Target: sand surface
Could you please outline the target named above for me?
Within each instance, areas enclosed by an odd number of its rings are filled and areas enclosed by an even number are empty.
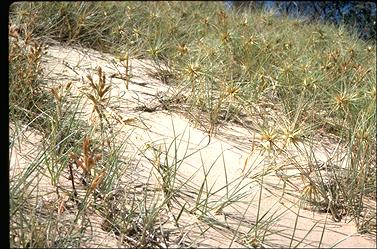
[[[262,227],[269,219],[275,221],[270,224],[271,234],[266,234],[263,247],[289,247],[295,226],[294,239],[291,246],[306,247],[318,247],[324,225],[326,225],[321,247],[352,248],[376,248],[376,240],[373,236],[358,234],[353,221],[349,222],[350,217],[343,217],[340,222],[333,221],[330,214],[301,209],[297,206],[300,193],[288,184],[286,188],[287,194],[280,200],[283,183],[275,174],[273,169],[267,169],[268,155],[262,153],[260,135],[254,130],[238,124],[228,123],[221,125],[208,144],[209,137],[205,129],[190,121],[188,117],[177,110],[167,110],[161,107],[158,97],[161,93],[169,94],[175,90],[147,74],[153,69],[149,60],[130,59],[132,77],[127,90],[125,80],[110,75],[122,74],[125,70],[114,57],[90,49],[67,47],[56,44],[49,47],[43,61],[47,87],[62,85],[72,82],[72,96],[77,95],[88,86],[87,74],[91,74],[96,82],[96,67],[101,66],[111,87],[111,99],[109,105],[109,117],[119,117],[133,121],[129,124],[115,123],[113,129],[119,133],[116,137],[117,144],[127,144],[123,148],[125,157],[131,155],[136,164],[133,179],[139,183],[160,186],[161,180],[152,165],[157,150],[162,153],[161,165],[165,162],[177,165],[177,182],[183,183],[189,179],[182,189],[181,203],[186,202],[188,208],[194,207],[195,197],[192,193],[198,193],[202,182],[207,179],[207,192],[211,193],[208,206],[212,208],[211,216],[202,217],[196,213],[184,213],[180,221],[188,227],[179,236],[189,242],[196,241],[195,246],[204,247],[243,247],[243,242],[252,240],[254,232],[246,236],[257,220],[259,205],[259,223]],[[39,158],[38,148],[42,148],[41,135],[29,128],[21,131],[15,131],[14,126],[10,125],[11,138],[17,134],[17,141],[10,152],[10,178],[23,171],[31,161]],[[104,231],[99,224],[101,220],[100,215],[92,213],[93,225],[93,239],[85,247],[117,247],[121,245],[113,233]],[[314,156],[319,160],[326,160],[337,145],[329,138],[319,136]],[[95,122],[90,100],[84,100],[79,108],[82,112],[81,118],[90,124]],[[43,192],[47,201],[49,193],[53,195],[54,191],[48,176],[38,177],[39,191]],[[290,148],[290,152],[303,167],[308,163],[295,148]],[[224,228],[220,226],[208,227],[206,219],[217,221],[227,221],[229,228]],[[235,193],[233,202],[221,209],[221,204],[226,203],[228,193]],[[256,177],[266,171],[270,172],[263,178],[264,184],[262,189]],[[229,229],[243,232],[245,236],[241,238],[234,238]],[[282,155],[276,164],[290,167]],[[302,188],[300,180],[292,177],[295,187]],[[157,108],[151,111],[142,111],[145,106]],[[66,179],[60,179],[62,185],[70,186]],[[127,185],[129,180],[130,176],[124,176],[123,182]],[[295,170],[290,170],[289,174],[296,174]],[[208,229],[205,233],[201,234],[202,229]],[[229,182],[228,188],[223,188]],[[154,172],[150,178],[150,172]]]

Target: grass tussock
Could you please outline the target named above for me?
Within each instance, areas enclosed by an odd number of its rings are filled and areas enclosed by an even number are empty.
[[[115,235],[123,246],[138,247],[195,246],[196,241],[185,236],[192,227],[182,227],[179,222],[187,215],[193,215],[209,228],[226,229],[233,237],[232,241],[253,248],[269,243],[269,236],[279,232],[273,230],[272,225],[281,215],[271,210],[260,214],[262,191],[271,189],[263,180],[270,174],[277,174],[284,183],[282,199],[290,180],[279,160],[284,158],[290,166],[297,170],[302,183],[299,190],[299,208],[308,205],[329,213],[336,222],[347,216],[355,222],[359,232],[375,233],[376,213],[366,211],[365,204],[376,199],[376,136],[376,43],[362,41],[343,27],[312,23],[297,19],[274,17],[272,13],[254,10],[250,12],[225,11],[223,3],[197,2],[42,2],[28,3],[13,3],[10,9],[9,38],[9,119],[16,127],[16,133],[11,136],[10,150],[16,149],[16,138],[24,125],[38,129],[44,137],[39,154],[23,172],[10,180],[10,241],[12,247],[52,247],[81,246],[90,240],[91,215],[100,214],[103,218],[102,229]],[[190,160],[188,155],[178,159],[177,153],[181,138],[177,135],[172,143],[151,149],[155,155],[150,159],[142,148],[137,148],[153,169],[148,177],[157,176],[159,183],[157,189],[145,187],[141,189],[133,173],[137,167],[142,167],[135,154],[123,154],[127,146],[134,146],[131,142],[117,143],[118,132],[113,127],[116,122],[127,125],[111,107],[110,80],[101,67],[97,67],[95,76],[88,74],[85,79],[87,87],[74,99],[70,81],[56,87],[47,87],[41,60],[53,40],[70,45],[80,45],[113,54],[127,70],[123,77],[127,90],[132,76],[129,60],[137,58],[152,59],[154,71],[149,74],[175,88],[175,94],[165,103],[168,110],[178,106],[194,121],[214,137],[219,126],[233,122],[259,134],[262,142],[253,145],[262,151],[264,159],[263,173],[251,174],[253,163],[245,162],[244,175],[231,182],[225,171],[224,196],[219,197],[213,187],[208,185],[209,169],[202,168],[204,181],[193,191],[192,178],[182,179],[177,172],[183,161]],[[233,208],[247,195],[240,182],[250,179],[260,184],[257,215],[252,226],[243,231],[242,220],[232,229],[227,222],[213,219],[213,212],[222,214],[224,208]],[[315,154],[318,138],[332,136],[338,145],[329,153],[327,162],[320,162]],[[43,179],[34,173],[48,178],[54,188],[50,199],[32,193]],[[86,123],[81,111],[85,97],[93,106],[92,115],[99,117],[90,124]],[[307,168],[295,160],[297,153],[306,160]],[[173,221],[173,229],[163,227],[168,220]],[[294,245],[294,233],[289,247],[299,246],[302,241]],[[69,185],[62,185],[60,179],[66,177]],[[292,148],[298,151],[295,155],[291,152]],[[168,155],[174,153],[172,160]]]

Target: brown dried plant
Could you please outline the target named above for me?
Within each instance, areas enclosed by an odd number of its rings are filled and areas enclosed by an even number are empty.
[[[93,90],[94,90],[94,94],[88,94],[88,96],[93,102],[96,106],[102,104],[108,100],[109,99],[104,96],[109,92],[111,86],[110,85],[106,86],[106,77],[102,70],[102,69],[99,65],[97,68],[97,73],[99,78],[98,83],[94,83],[93,79],[91,75],[87,75],[87,79],[89,80],[89,83]]]
[[[98,78],[99,78],[97,83],[95,83],[92,76],[88,75],[86,76],[89,81],[89,84],[94,92],[95,93],[83,93],[92,101],[93,105],[93,109],[92,114],[95,112],[97,113],[100,119],[101,130],[103,130],[103,124],[102,122],[104,118],[109,125],[109,122],[106,117],[104,111],[105,110],[109,100],[109,97],[105,96],[109,93],[111,87],[110,85],[106,85],[106,77],[100,66],[97,69]]]
[[[90,175],[91,170],[95,165],[101,158],[101,155],[97,154],[94,154],[90,149],[90,139],[86,136],[84,139],[82,146],[83,151],[82,156],[78,158],[76,154],[72,153],[71,155],[71,159],[73,159],[76,163],[78,167],[82,168],[84,172],[86,175]]]
[[[92,191],[101,183],[103,179],[106,174],[105,169],[104,169],[93,179],[91,184],[89,190]]]
[[[50,89],[50,91],[52,94],[54,98],[56,103],[56,106],[57,116],[59,120],[62,116],[62,112],[63,98],[66,93],[66,91],[69,91],[72,84],[72,81],[71,81],[67,83],[65,87],[62,87],[62,85],[60,85],[56,87]]]

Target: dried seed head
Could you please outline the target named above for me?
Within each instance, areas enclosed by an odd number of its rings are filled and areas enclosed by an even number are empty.
[[[93,80],[92,76],[88,74],[86,77],[87,77],[91,84],[93,84]]]
[[[231,39],[231,34],[228,32],[223,32],[221,35],[221,41],[224,43],[226,43],[230,41]]]
[[[232,96],[236,95],[239,91],[239,88],[238,87],[230,86],[226,88],[226,93],[231,96]]]
[[[285,143],[289,144],[291,143],[296,144],[302,140],[302,130],[298,128],[296,129],[295,129],[291,127],[287,127],[283,129],[283,139],[287,142]]]
[[[356,96],[353,94],[349,94],[345,92],[342,92],[334,97],[335,107],[337,109],[341,109],[345,110],[348,109],[349,106]]]
[[[190,63],[186,69],[185,70],[189,77],[191,78],[195,78],[199,76],[200,71],[199,71],[200,69],[199,65],[195,63]]]
[[[73,152],[72,151],[69,155],[70,159],[75,160],[77,160],[77,155]]]
[[[275,140],[277,136],[274,130],[270,128],[270,129],[263,132],[262,131],[261,138],[261,139],[269,142],[273,142]]]
[[[228,17],[226,13],[222,10],[217,13],[218,17],[218,19],[222,24],[226,24],[225,23]]]
[[[53,95],[55,99],[58,103],[61,101],[61,96],[58,90],[57,89],[59,88],[51,88],[50,91]]]
[[[102,170],[93,180],[91,184],[90,189],[92,192],[99,184],[100,183],[101,183],[106,173],[105,170]]]
[[[84,140],[83,141],[83,149],[84,155],[88,155],[89,153],[90,139],[89,140],[88,136],[85,136]]]
[[[181,44],[183,45],[179,44],[178,46],[178,50],[181,56],[187,53],[188,52],[188,48],[187,48],[186,44]]]
[[[95,162],[97,162],[102,159],[102,155],[99,153],[97,153],[94,157]]]
[[[72,84],[72,81],[71,81],[69,82],[68,82],[65,88],[67,90],[69,90]]]
[[[209,17],[206,17],[202,20],[205,25],[208,25],[209,23]]]

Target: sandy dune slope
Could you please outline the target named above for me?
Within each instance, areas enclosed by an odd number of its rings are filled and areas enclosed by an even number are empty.
[[[177,182],[183,183],[189,179],[182,189],[181,201],[187,202],[187,209],[194,207],[196,196],[189,193],[198,193],[201,185],[206,178],[208,192],[215,193],[209,197],[209,206],[214,208],[210,216],[202,217],[197,213],[183,213],[181,220],[187,227],[183,234],[188,241],[196,241],[195,245],[205,247],[242,247],[245,240],[251,241],[252,236],[245,236],[255,223],[258,215],[263,218],[260,223],[261,227],[267,219],[272,219],[270,231],[280,231],[273,234],[266,234],[264,247],[289,247],[299,210],[293,245],[300,242],[299,247],[318,247],[324,224],[326,228],[321,247],[329,247],[335,244],[337,248],[376,247],[376,240],[370,236],[358,234],[354,225],[346,216],[339,222],[335,222],[329,214],[299,208],[298,201],[303,184],[298,177],[291,177],[293,185],[287,183],[285,196],[280,201],[283,182],[276,174],[274,169],[267,168],[268,155],[262,153],[260,135],[254,131],[237,124],[228,123],[221,126],[208,144],[209,138],[205,130],[189,121],[181,112],[165,109],[157,99],[162,92],[168,94],[174,90],[146,73],[152,69],[152,61],[131,59],[132,77],[127,90],[125,80],[116,76],[123,74],[125,69],[110,55],[87,49],[50,45],[43,62],[48,88],[72,81],[72,94],[77,95],[88,86],[86,75],[90,74],[96,82],[96,68],[100,65],[107,78],[107,83],[111,85],[111,95],[108,114],[110,118],[120,117],[134,121],[129,123],[114,123],[113,129],[120,133],[116,138],[117,143],[124,144],[124,155],[134,155],[133,159],[138,162],[134,177],[138,183],[155,185],[157,189],[162,183],[151,161],[156,160],[155,156],[158,151],[163,155],[159,164],[169,163],[177,165]],[[30,161],[39,157],[37,149],[41,142],[41,136],[29,129],[25,131],[15,131],[10,125],[11,136],[20,135],[18,141],[10,153],[11,164],[10,178],[25,169]],[[120,246],[114,233],[104,231],[99,224],[102,218],[99,214],[93,213],[94,228],[92,241],[85,246],[114,247]],[[329,152],[336,147],[328,138],[319,137],[318,146],[315,151],[317,160],[326,161]],[[84,100],[81,107],[83,111],[82,118],[90,124],[94,122],[91,116],[92,108],[90,100]],[[40,177],[36,182],[42,186],[39,191],[54,193],[48,177]],[[284,166],[287,174],[298,174],[281,156],[276,165]],[[228,223],[228,227],[215,226],[208,228],[206,219],[216,220]],[[306,163],[300,153],[291,148],[291,153],[304,168]],[[236,192],[234,202],[227,205],[227,193]],[[234,238],[230,230],[244,232],[244,238]],[[257,176],[267,171],[262,189]],[[62,185],[69,185],[68,179],[60,179]],[[130,177],[124,177],[123,181],[127,183]],[[166,227],[173,226],[171,222],[167,222]],[[202,229],[208,229],[205,233],[201,234]],[[45,194],[46,201],[50,198]],[[150,178],[150,172],[154,172]],[[225,188],[226,183],[230,184]]]

